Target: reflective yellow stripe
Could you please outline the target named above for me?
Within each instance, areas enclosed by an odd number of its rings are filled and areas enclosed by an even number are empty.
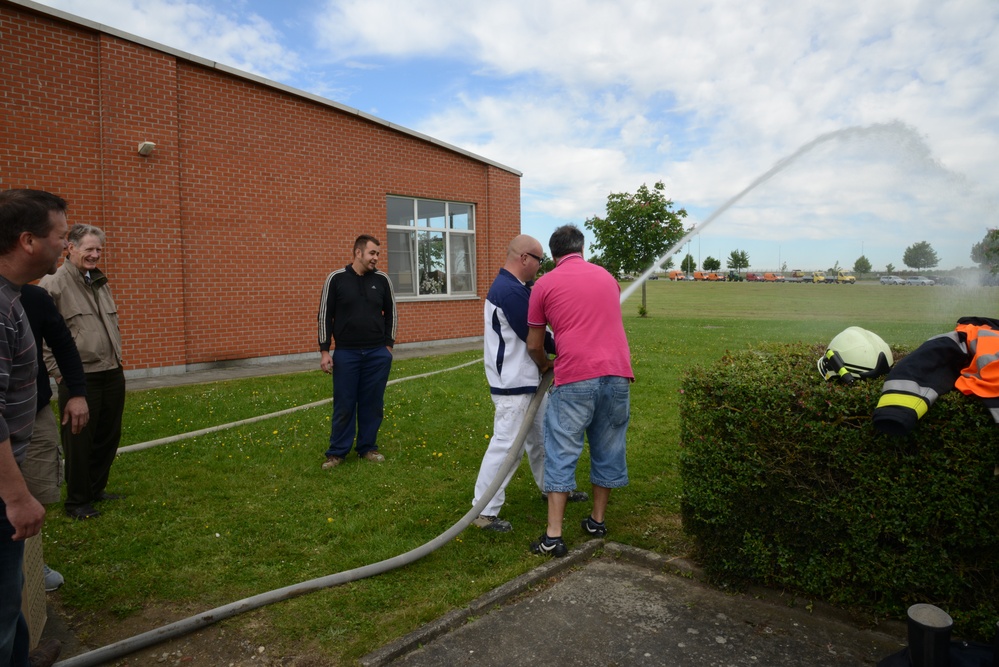
[[[901,394],[883,394],[878,403],[877,408],[896,406],[911,409],[916,413],[918,419],[925,415],[928,410],[928,403],[923,399],[916,396]]]

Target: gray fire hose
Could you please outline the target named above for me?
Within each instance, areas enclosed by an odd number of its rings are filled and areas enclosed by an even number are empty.
[[[159,643],[188,633],[237,615],[277,602],[373,576],[413,563],[448,543],[468,527],[493,497],[508,474],[520,463],[524,443],[545,394],[554,377],[550,369],[544,376],[529,406],[511,449],[494,479],[480,499],[461,519],[445,532],[419,547],[395,557],[351,570],[310,580],[240,600],[56,663],[54,667],[88,667],[102,664]]]

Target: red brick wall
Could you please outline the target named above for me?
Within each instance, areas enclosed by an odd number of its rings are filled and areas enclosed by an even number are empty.
[[[70,220],[100,225],[108,235],[104,264],[118,303],[127,371],[316,351],[316,311],[325,275],[350,261],[353,238],[367,232],[386,242],[385,199],[388,194],[475,203],[476,207],[478,295],[483,296],[504,256],[506,242],[520,230],[520,183],[517,174],[329,106],[118,38],[0,2],[0,72],[5,136],[0,144],[0,187],[33,187],[52,191],[70,200]],[[482,304],[479,299],[400,302],[398,343],[480,336]],[[145,159],[135,151],[142,140],[156,143],[155,154]]]

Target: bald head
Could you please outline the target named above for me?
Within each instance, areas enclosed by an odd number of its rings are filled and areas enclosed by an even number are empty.
[[[533,280],[540,268],[540,263],[543,256],[543,249],[540,242],[531,236],[522,234],[512,239],[508,246],[506,263],[503,267],[524,283]]]

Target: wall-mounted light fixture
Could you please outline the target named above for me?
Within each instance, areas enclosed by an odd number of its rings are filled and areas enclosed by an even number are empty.
[[[146,157],[150,156],[154,152],[156,145],[155,143],[146,141],[144,141],[138,144],[138,154],[141,156]]]

